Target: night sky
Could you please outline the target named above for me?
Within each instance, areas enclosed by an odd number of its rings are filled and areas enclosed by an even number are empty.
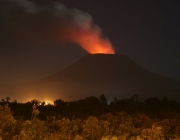
[[[0,0],[0,84],[14,84],[42,78],[56,73],[88,54],[88,53],[77,44],[66,40],[68,35],[64,30],[68,27],[74,26],[74,21],[81,25],[82,21],[86,23],[91,23],[93,30],[103,32],[98,34],[104,39],[107,40],[109,39],[117,54],[125,55],[143,67],[157,74],[175,79],[180,80],[180,13],[180,2],[171,2],[167,1],[159,2],[148,1],[138,0],[133,2],[124,0],[99,0],[95,1],[89,0],[30,0]],[[79,31],[79,27],[76,27],[78,34],[83,32],[83,30]],[[63,25],[69,25],[65,27],[65,29]]]

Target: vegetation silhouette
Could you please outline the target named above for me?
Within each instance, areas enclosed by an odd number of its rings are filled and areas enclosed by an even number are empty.
[[[70,140],[68,139],[77,140],[117,140],[121,139],[144,140],[158,139],[161,140],[169,139],[178,140],[180,139],[180,103],[174,100],[171,100],[165,97],[161,100],[155,97],[146,99],[144,102],[138,100],[138,95],[134,95],[128,99],[118,99],[115,97],[113,101],[108,104],[107,99],[104,94],[101,94],[99,98],[92,96],[76,101],[65,101],[61,99],[57,99],[54,101],[54,105],[45,103],[35,99],[25,103],[18,103],[17,101],[1,100],[0,105],[0,139],[7,140],[11,139],[16,140],[22,140],[26,139],[31,140],[36,139],[40,140],[55,139]]]

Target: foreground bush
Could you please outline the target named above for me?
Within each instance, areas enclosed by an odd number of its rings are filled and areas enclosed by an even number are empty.
[[[0,140],[167,140],[165,139],[174,140],[180,140],[180,122],[177,114],[172,117],[174,118],[159,119],[155,118],[151,118],[146,115],[142,113],[137,113],[130,115],[123,111],[117,112],[114,114],[110,113],[99,116],[100,117],[90,116],[83,119],[75,118],[48,116],[46,120],[40,120],[38,117],[39,111],[36,106],[32,106],[32,115],[30,120],[14,119],[8,104],[0,107]]]

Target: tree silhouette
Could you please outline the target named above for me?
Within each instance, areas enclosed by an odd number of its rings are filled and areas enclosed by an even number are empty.
[[[10,97],[6,97],[6,101],[9,102],[10,101]]]
[[[59,112],[60,111],[64,110],[67,106],[67,102],[65,102],[65,101],[61,99],[58,99],[54,101],[54,104],[57,109],[58,107]]]
[[[135,94],[131,97],[131,99],[133,102],[137,102],[138,100],[138,96],[139,95]]]
[[[107,99],[103,93],[102,95],[101,93],[100,98],[101,103],[107,104]]]

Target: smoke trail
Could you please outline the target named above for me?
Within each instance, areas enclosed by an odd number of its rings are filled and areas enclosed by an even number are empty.
[[[92,17],[88,14],[82,11],[75,9],[69,9],[60,3],[56,2],[50,5],[44,6],[38,6],[34,3],[27,0],[9,0],[3,1],[5,0],[0,0],[0,15],[1,13],[0,20],[4,22],[0,22],[0,29],[2,32],[0,33],[1,41],[5,43],[9,43],[9,41],[19,44],[23,42],[26,43],[36,43],[40,44],[50,42],[74,42],[78,44],[85,50],[90,53],[106,53],[111,54],[115,53],[114,49],[110,42],[107,38],[102,37],[101,29],[93,23]]]

